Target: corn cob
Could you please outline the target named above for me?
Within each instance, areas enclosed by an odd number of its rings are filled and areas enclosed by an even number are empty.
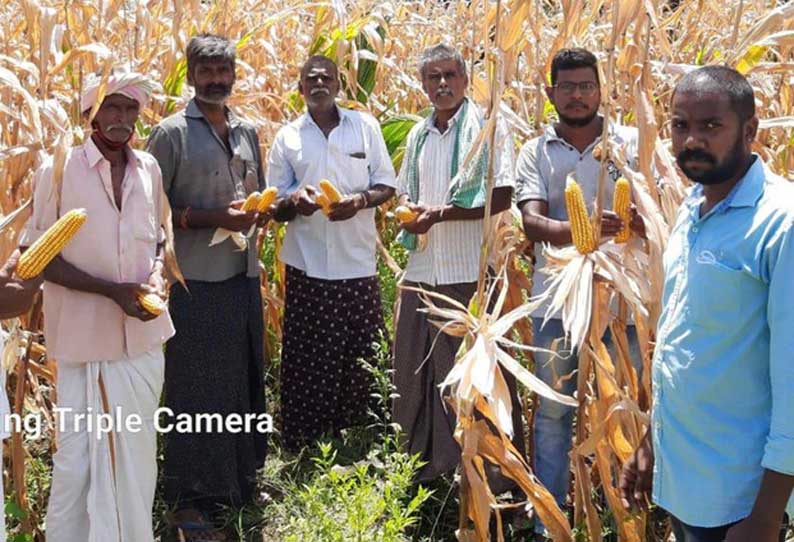
[[[248,196],[240,209],[245,212],[256,211],[261,195],[257,190]]]
[[[395,216],[400,223],[409,223],[414,221],[418,217],[417,213],[405,206],[398,206],[394,212]]]
[[[613,211],[620,217],[623,222],[623,227],[619,233],[614,238],[614,243],[624,243],[628,241],[631,236],[631,230],[629,226],[630,218],[630,184],[625,178],[621,177],[617,180],[614,190],[613,205]]]
[[[139,295],[138,299],[141,306],[150,313],[156,315],[160,315],[165,310],[166,306],[161,297],[153,293]]]
[[[73,209],[68,212],[52,225],[45,233],[24,252],[20,258],[16,273],[21,279],[26,280],[39,275],[45,268],[60,252],[73,237],[86,220],[87,216],[85,209]]]
[[[341,200],[342,196],[341,194],[331,182],[326,179],[319,180],[319,187],[322,191],[327,197],[330,203],[335,203]]]
[[[591,223],[588,216],[587,210],[582,191],[578,184],[569,176],[566,182],[565,195],[566,207],[571,227],[573,242],[579,252],[585,254],[595,251],[595,238]]]
[[[316,196],[315,201],[320,207],[323,213],[327,216],[330,211],[330,207],[331,203],[328,197],[325,193],[321,193]]]
[[[278,194],[278,189],[275,187],[269,187],[262,193],[257,206],[256,211],[261,213],[266,211],[273,203],[275,201]]]

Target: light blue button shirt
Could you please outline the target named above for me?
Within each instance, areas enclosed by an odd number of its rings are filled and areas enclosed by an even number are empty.
[[[680,210],[664,258],[665,280],[662,311],[652,374],[654,398],[652,432],[655,453],[653,501],[690,526],[714,527],[743,519],[751,512],[765,468],[794,476],[794,229],[794,186],[768,171],[756,155],[753,165],[728,196],[702,218],[699,210],[704,198],[701,186],[696,186]]]

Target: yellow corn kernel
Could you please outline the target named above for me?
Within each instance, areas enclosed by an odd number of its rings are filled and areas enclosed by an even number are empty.
[[[257,206],[256,210],[261,213],[266,211],[272,205],[276,199],[278,194],[278,189],[275,187],[269,187],[262,193]]]
[[[256,210],[260,199],[261,195],[257,190],[248,196],[240,209],[245,212],[252,211]]]
[[[319,193],[316,197],[315,201],[320,207],[323,213],[327,216],[330,211],[330,207],[331,203],[327,195],[323,193]]]
[[[40,274],[45,268],[60,252],[73,237],[86,220],[87,216],[85,209],[73,209],[68,212],[57,221],[36,241],[24,252],[20,258],[16,272],[17,276],[25,281]]]
[[[595,238],[591,223],[589,219],[587,209],[581,189],[577,183],[569,176],[566,182],[565,195],[566,207],[571,228],[573,242],[578,251],[583,254],[589,253],[595,251]]]
[[[160,296],[153,293],[147,293],[149,294],[140,295],[138,299],[141,306],[150,313],[155,315],[159,315],[166,309],[166,305]]]
[[[395,216],[400,223],[408,223],[412,222],[417,218],[418,214],[405,206],[398,206],[394,212]]]
[[[625,178],[620,177],[616,182],[614,190],[613,205],[613,211],[620,217],[623,222],[623,227],[619,233],[614,238],[614,243],[624,243],[628,241],[631,236],[631,230],[629,226],[630,218],[630,184]]]
[[[319,187],[327,197],[330,203],[335,203],[341,200],[342,196],[341,194],[331,182],[326,179],[319,180]]]

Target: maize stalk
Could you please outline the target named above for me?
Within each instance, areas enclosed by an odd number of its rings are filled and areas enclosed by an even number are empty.
[[[139,295],[138,299],[140,304],[145,310],[154,315],[160,315],[165,310],[166,306],[165,302],[163,301],[161,297],[153,293]]]
[[[267,211],[270,206],[274,203],[277,197],[278,193],[278,189],[275,187],[269,187],[262,193],[257,206],[256,210],[260,213]]]
[[[58,220],[37,240],[24,252],[20,258],[16,273],[21,279],[26,280],[39,275],[46,267],[61,251],[84,223],[87,217],[85,209],[72,209]]]
[[[621,177],[616,182],[613,200],[613,211],[620,217],[623,222],[623,227],[619,233],[614,238],[614,243],[624,243],[628,241],[631,236],[631,230],[629,226],[630,220],[630,184],[625,178]]]
[[[565,195],[566,207],[571,227],[572,237],[574,245],[581,254],[587,254],[595,251],[595,238],[592,225],[589,219],[584,197],[578,183],[570,177],[566,181]]]
[[[245,212],[254,211],[256,210],[260,200],[261,195],[257,190],[248,196],[240,209]]]
[[[400,223],[408,223],[413,222],[417,218],[418,214],[414,211],[405,206],[398,206],[394,212],[395,216]]]
[[[336,203],[340,201],[342,197],[342,195],[331,182],[326,179],[322,179],[319,183],[319,187],[322,191],[327,197],[330,203]]]

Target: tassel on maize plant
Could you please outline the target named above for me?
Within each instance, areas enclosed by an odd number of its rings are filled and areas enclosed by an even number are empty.
[[[87,217],[85,209],[73,209],[68,212],[57,221],[36,241],[21,255],[17,269],[17,274],[23,281],[41,274],[46,267],[61,251],[74,236],[84,223]]]

